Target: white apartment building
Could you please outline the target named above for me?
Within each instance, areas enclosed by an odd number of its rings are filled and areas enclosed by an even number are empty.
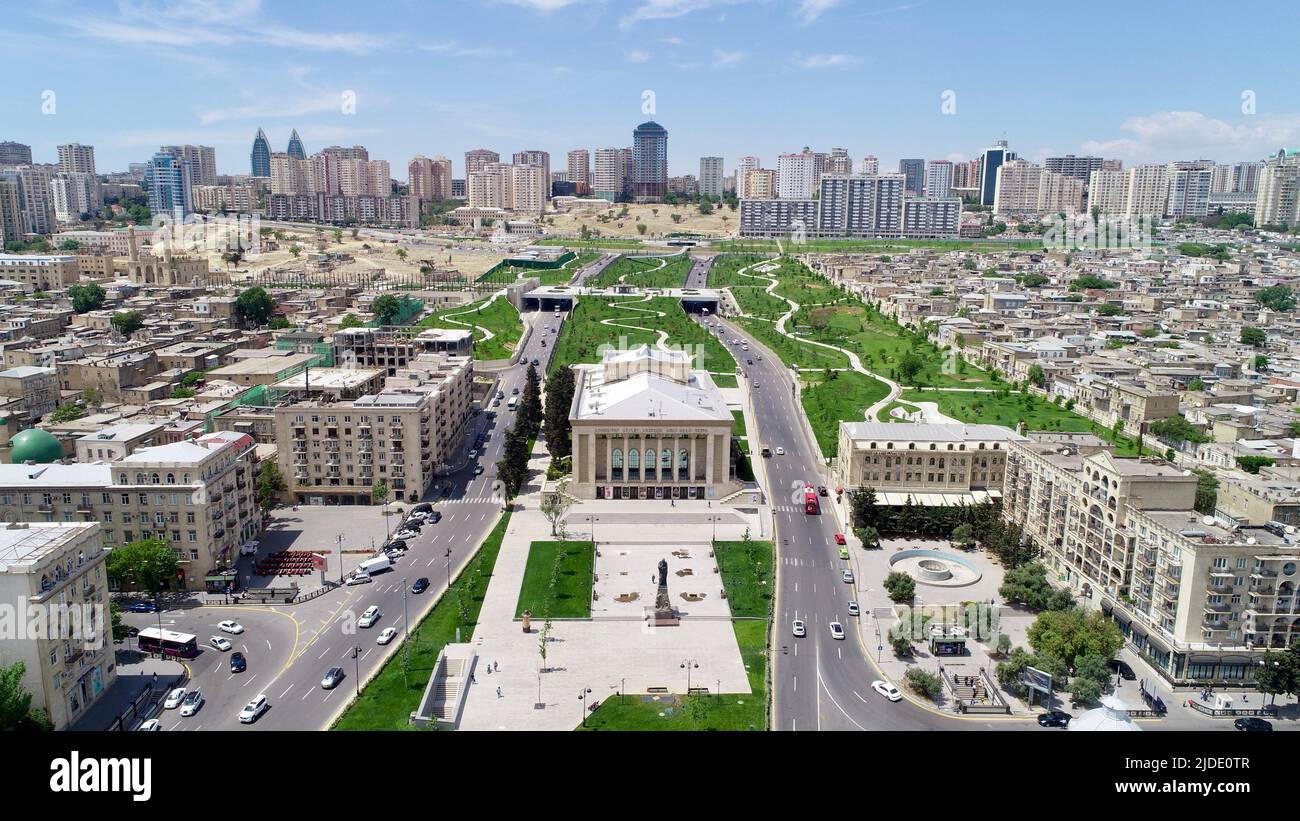
[[[1126,198],[1123,214],[1130,217],[1147,216],[1163,216],[1168,205],[1169,193],[1169,176],[1168,167],[1164,165],[1145,165],[1132,167],[1126,171]]]
[[[193,191],[194,208],[198,211],[215,212],[225,211],[243,213],[252,213],[256,208],[258,199],[256,191],[252,185],[229,185],[227,186],[194,186]]]
[[[51,182],[51,190],[56,218],[60,224],[78,224],[83,213],[93,213],[99,210],[103,200],[99,178],[92,172],[61,172]]]
[[[380,196],[387,197],[392,194],[392,183],[389,162],[384,160],[344,159],[339,162],[339,193],[346,197]]]
[[[879,174],[879,159],[874,155],[868,155],[861,160],[858,173],[862,175],[871,176],[875,176]]]
[[[1124,213],[1128,189],[1128,176],[1125,172],[1114,170],[1097,170],[1090,173],[1088,188],[1088,210],[1100,214],[1118,215]]]
[[[997,168],[993,210],[994,215],[1030,215],[1038,212],[1040,182],[1043,174],[1043,168],[1026,160],[1015,159],[1006,161]]]
[[[736,173],[736,194],[738,198],[743,199],[750,195],[746,186],[746,180],[748,172],[761,169],[761,160],[756,156],[748,155],[741,158],[738,163]]]
[[[807,151],[800,153],[779,154],[777,172],[777,197],[783,199],[811,199],[816,179],[816,155]]]
[[[1280,150],[1275,156],[1268,158],[1260,172],[1255,211],[1255,225],[1269,225],[1273,224],[1292,225],[1300,224],[1300,152],[1294,151],[1288,153]]]
[[[950,161],[941,160],[927,162],[924,189],[927,196],[933,198],[946,198],[951,194],[953,165]]]
[[[511,185],[513,197],[510,209],[518,213],[540,217],[544,210],[547,198],[544,193],[550,188],[549,174],[543,166],[528,164],[524,165],[516,164],[511,167]]]
[[[190,169],[191,185],[217,185],[217,174],[215,158],[215,148],[208,146],[182,145],[162,146],[159,151],[175,156]]]
[[[1215,170],[1211,168],[1195,167],[1196,164],[1173,163],[1169,168],[1169,196],[1166,212],[1169,217],[1180,218],[1202,219],[1208,214],[1210,194]]]
[[[67,173],[82,173],[95,174],[95,168],[94,147],[73,143],[57,146],[60,171]]]
[[[1079,213],[1083,208],[1085,182],[1077,177],[1044,169],[1040,177],[1039,184],[1037,209],[1039,214],[1063,214],[1071,215]]]
[[[275,152],[270,155],[271,176],[270,193],[292,195],[316,193],[311,162],[282,152]]]
[[[699,187],[700,194],[721,197],[723,190],[723,157],[701,157],[700,162]]]
[[[593,192],[596,197],[614,202],[621,196],[625,186],[624,164],[621,150],[616,148],[603,148],[596,151],[595,155],[593,179]]]

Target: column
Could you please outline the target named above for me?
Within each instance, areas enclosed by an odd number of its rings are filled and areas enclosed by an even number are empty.
[[[596,437],[594,433],[584,434],[583,437],[585,443],[587,468],[587,481],[594,485],[596,483],[595,470],[595,451]]]
[[[714,475],[714,464],[715,456],[714,435],[711,431],[706,438],[707,443],[706,458],[706,473],[705,480],[706,486],[712,486],[715,484]]]
[[[606,483],[611,485],[613,481],[612,466],[612,438],[607,435],[603,438],[605,443],[603,457],[605,461],[606,469]]]
[[[697,480],[697,468],[698,464],[697,457],[697,445],[698,437],[693,435],[691,438],[689,457],[689,468],[688,472],[689,478],[692,484]]]

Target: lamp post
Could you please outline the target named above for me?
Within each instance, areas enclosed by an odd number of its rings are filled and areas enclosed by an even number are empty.
[[[686,659],[680,664],[680,668],[686,670],[687,680],[687,689],[686,694],[689,696],[691,689],[691,669],[698,669],[699,665],[697,661],[693,659]]]
[[[354,646],[354,650],[353,654],[355,662],[355,672],[354,679],[356,690],[356,694],[358,697],[360,693],[359,686],[359,658],[360,654],[359,650],[359,646]]]
[[[580,692],[578,697],[582,703],[582,726],[586,728],[587,702],[587,695],[592,692],[590,688],[583,688]]]
[[[445,553],[447,580],[447,590],[449,591],[451,582],[450,573],[450,563],[452,552],[451,548],[447,546]]]

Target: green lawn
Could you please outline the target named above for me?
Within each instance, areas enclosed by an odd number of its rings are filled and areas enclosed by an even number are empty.
[[[539,276],[542,285],[565,285],[583,268],[597,260],[603,255],[597,252],[585,251],[578,253],[574,259],[557,269],[535,271]]]
[[[706,730],[765,730],[767,726],[767,704],[766,681],[773,573],[772,543],[765,541],[743,542],[714,542],[715,553],[733,614],[732,625],[752,693],[685,696],[614,695],[607,698],[588,716],[585,729],[589,731],[608,730],[634,731],[639,730],[677,731]],[[714,682],[693,679],[690,685],[716,689]],[[684,675],[680,682],[665,683],[686,689]]]
[[[718,388],[734,388],[738,387],[738,380],[734,374],[724,374],[712,373],[712,377],[715,384]]]
[[[617,238],[581,240],[576,238],[550,237],[536,241],[534,245],[553,246],[564,246],[575,250],[580,249],[594,250],[605,249],[636,249],[642,247],[642,241],[635,239]]]
[[[910,402],[921,401],[937,402],[940,412],[964,422],[1001,425],[1014,429],[1020,421],[1025,422],[1028,431],[1090,432],[1116,445],[1116,456],[1136,456],[1136,442],[1126,438],[1113,436],[1111,431],[1086,418],[1030,394],[1012,393],[1003,396],[998,393],[981,393],[950,391],[929,391],[908,390],[903,392],[901,398]]]
[[[804,411],[824,456],[833,458],[838,452],[838,430],[840,421],[866,421],[865,412],[868,407],[888,395],[889,389],[886,383],[853,371],[833,372],[834,379],[819,377],[819,383],[803,389],[801,396]]]
[[[744,418],[743,411],[739,410],[732,410],[733,419],[732,436],[743,437],[747,436],[747,430]]]
[[[916,406],[903,402],[893,402],[878,411],[877,416],[877,421],[887,422],[896,421],[894,417],[889,414],[892,410],[899,408],[908,413],[915,413],[920,409]]]
[[[587,285],[594,288],[606,288],[619,284],[623,284],[646,288],[680,288],[684,285],[693,261],[688,255],[683,254],[679,256],[667,257],[621,257],[609,265],[597,276],[587,281]]]
[[[656,330],[663,330],[668,336],[668,345],[688,346],[689,353],[696,354],[695,367],[722,373],[734,372],[736,365],[731,355],[715,336],[688,318],[677,299],[669,297],[655,297],[647,300],[639,297],[582,297],[562,327],[550,365],[551,370],[579,363],[594,363],[600,361],[602,345],[618,346],[623,337],[628,347],[644,344],[654,344],[658,338]],[[637,328],[613,327],[601,323],[607,319]],[[664,313],[662,317],[654,315],[655,311]]]
[[[479,548],[477,554],[425,618],[411,632],[411,661],[407,674],[403,672],[404,651],[398,648],[375,677],[332,728],[338,730],[409,730],[409,714],[417,708],[438,655],[446,644],[455,641],[457,628],[461,627],[461,641],[471,641],[481,607],[511,515],[506,512]]]
[[[550,603],[549,615],[554,618],[589,618],[591,614],[592,581],[595,547],[592,541],[533,541],[530,545],[528,559],[517,605],[516,618],[520,618],[527,608],[535,618],[544,619]],[[565,554],[556,571],[556,562],[562,548]],[[551,585],[553,573],[556,583],[553,592]]]
[[[517,311],[505,298],[498,298],[488,305],[486,301],[442,310],[432,314],[411,327],[416,329],[439,328],[466,330],[466,326],[456,322],[467,323],[475,326],[474,331],[475,348],[474,357],[481,360],[509,359],[522,334],[523,327]],[[479,327],[490,329],[494,337],[485,341],[486,336]]]
[[[755,338],[776,354],[788,366],[796,366],[802,368],[847,368],[849,364],[848,358],[842,353],[813,345],[804,344],[779,333],[776,329],[774,323],[763,320],[744,317],[732,318]]]

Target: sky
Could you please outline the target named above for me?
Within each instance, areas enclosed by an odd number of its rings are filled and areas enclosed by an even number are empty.
[[[1134,163],[1206,158],[1222,162],[1257,159],[1284,146],[1300,146],[1300,91],[1293,60],[1300,7],[1294,0],[1219,2],[976,3],[964,0],[382,0],[216,0],[36,0],[8,7],[0,42],[0,139],[31,144],[37,162],[55,162],[58,143],[94,144],[100,173],[146,160],[162,144],[214,145],[219,173],[248,173],[251,142],[260,126],[280,152],[297,127],[309,154],[328,145],[364,145],[404,180],[410,156],[446,154],[460,178],[467,149],[548,150],[555,171],[571,148],[629,147],[634,126],[652,118],[668,129],[670,174],[698,173],[700,156],[723,156],[729,173],[741,155],[756,155],[771,169],[779,152],[844,147],[856,159],[874,153],[887,171],[902,157],[967,160],[999,138],[1032,161],[1061,153],[1098,154]]]

